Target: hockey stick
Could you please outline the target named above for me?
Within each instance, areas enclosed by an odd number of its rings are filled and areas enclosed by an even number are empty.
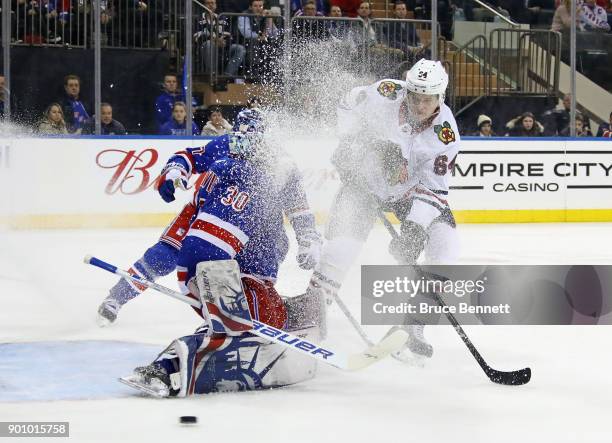
[[[254,327],[249,332],[255,335],[318,360],[322,362],[340,369],[352,371],[363,369],[382,359],[391,353],[400,349],[408,338],[406,331],[395,331],[401,333],[388,335],[376,345],[371,346],[362,352],[348,355],[341,355],[327,347],[322,347],[299,337],[256,320],[252,320]],[[84,258],[84,262],[125,278],[144,285],[197,308],[202,308],[201,302],[166,287],[131,274],[111,264],[89,255]]]
[[[531,370],[529,367],[513,371],[502,371],[496,370],[490,367],[478,351],[452,313],[448,312],[448,309],[444,309],[444,313],[455,330],[485,373],[492,382],[505,385],[522,385],[528,383],[531,377]],[[382,210],[378,208],[378,215],[391,236],[395,240],[399,240],[399,235]],[[421,274],[426,277],[444,281],[444,277],[438,276],[424,271],[417,266],[414,268]],[[443,308],[447,306],[440,296],[435,292],[431,295],[437,303]]]

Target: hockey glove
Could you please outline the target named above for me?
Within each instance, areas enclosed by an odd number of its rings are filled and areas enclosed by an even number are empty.
[[[389,245],[389,253],[401,264],[415,264],[419,256],[423,250],[428,239],[428,236],[424,228],[414,222],[406,220],[401,225],[399,238],[393,238]]]
[[[321,252],[322,242],[321,236],[314,230],[303,235],[298,238],[298,246],[297,261],[299,267],[305,270],[310,270],[314,268],[319,261]]]
[[[178,166],[168,165],[164,170],[158,181],[158,191],[163,200],[168,203],[174,201],[175,197],[174,195],[176,188],[186,190],[188,182],[187,181],[187,173],[182,166]]]

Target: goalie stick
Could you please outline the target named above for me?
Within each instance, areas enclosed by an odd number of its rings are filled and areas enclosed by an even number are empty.
[[[528,383],[531,377],[531,370],[529,367],[513,371],[501,371],[491,368],[478,351],[452,313],[448,312],[448,308],[443,310],[447,318],[468,349],[487,376],[492,382],[505,385],[522,385]],[[382,210],[378,208],[378,215],[388,232],[394,240],[398,240],[399,236],[395,229]],[[427,278],[443,279],[445,278],[434,274],[425,272],[417,266],[414,267],[417,271]],[[446,307],[447,305],[438,294],[434,292],[432,296],[436,302],[442,307]]]
[[[377,344],[369,347],[362,352],[348,355],[339,354],[328,347],[323,347],[299,337],[256,320],[252,320],[254,328],[248,332],[295,351],[340,369],[352,371],[363,369],[380,360],[401,348],[409,336],[405,331],[399,331],[386,337]],[[144,285],[197,308],[202,308],[201,302],[166,287],[131,274],[111,264],[89,255],[84,258],[84,262],[125,278]]]

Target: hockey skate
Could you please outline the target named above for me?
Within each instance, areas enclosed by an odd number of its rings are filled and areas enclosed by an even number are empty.
[[[315,326],[319,326],[322,339],[326,334],[326,310],[327,308],[325,298],[321,290],[317,289],[308,288],[306,293],[293,297],[283,297],[283,301],[287,310],[288,320],[288,326],[289,330],[293,330]]]
[[[425,359],[433,357],[433,348],[431,344],[426,341],[423,332],[425,324],[419,324],[396,326],[392,327],[387,334],[388,335],[399,329],[403,329],[408,332],[409,338],[402,349],[392,354],[392,357],[403,362],[419,366],[425,365],[424,364]]]
[[[133,374],[125,377],[119,378],[119,381],[129,386],[147,394],[159,398],[164,398],[178,395],[178,389],[173,389],[171,382],[171,378],[163,367],[155,362],[147,366],[134,368]]]
[[[105,299],[98,309],[97,323],[99,327],[107,327],[111,325],[116,319],[121,306],[115,299],[109,297]]]

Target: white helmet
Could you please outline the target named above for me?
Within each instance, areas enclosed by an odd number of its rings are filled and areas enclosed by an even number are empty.
[[[435,95],[439,95],[441,104],[443,102],[445,93],[449,80],[448,75],[440,62],[431,60],[421,59],[407,72],[406,79],[406,84],[407,90],[418,94]]]

